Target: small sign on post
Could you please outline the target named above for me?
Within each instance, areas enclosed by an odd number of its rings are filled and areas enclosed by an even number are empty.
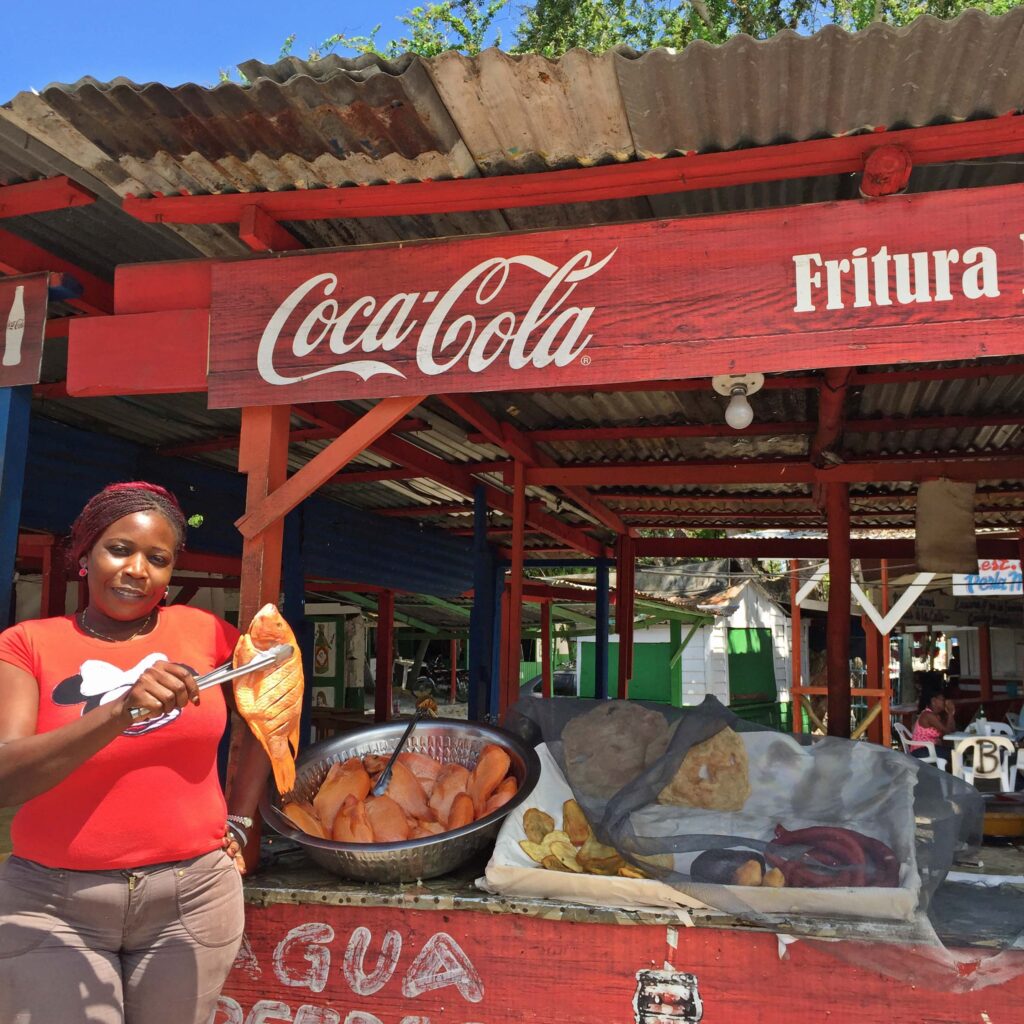
[[[0,279],[0,388],[39,383],[41,374],[42,348],[47,311],[49,273],[40,273]]]
[[[1024,592],[1022,584],[1022,560],[1010,559],[987,559],[978,561],[978,573],[953,575],[953,596],[1021,596]]]

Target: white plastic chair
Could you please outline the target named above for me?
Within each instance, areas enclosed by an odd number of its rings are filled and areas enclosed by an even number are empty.
[[[933,765],[939,769],[945,771],[947,764],[946,758],[938,758],[934,742],[928,741],[913,741],[911,731],[902,723],[894,722],[893,726],[904,753],[913,756],[925,763]],[[923,757],[912,753],[914,749],[924,748],[927,752],[927,756]]]
[[[973,786],[980,780],[995,780],[999,782],[1001,792],[1008,793],[1014,791],[1019,762],[1017,749],[1012,739],[1002,736],[979,736],[957,743],[954,748],[952,762],[952,773]],[[967,750],[972,750],[972,764],[964,764],[964,755]]]
[[[1013,731],[1014,738],[1019,741],[1024,737],[1024,726],[1022,726],[1020,713],[1010,712],[1006,712],[1005,717],[1006,721],[1010,726]]]

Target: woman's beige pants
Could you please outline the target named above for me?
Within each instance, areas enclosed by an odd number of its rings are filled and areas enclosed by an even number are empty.
[[[219,850],[191,860],[124,871],[84,872],[52,869],[14,856],[0,865],[0,1023],[5,1024],[207,1024],[241,942],[244,920],[241,880],[232,862]]]

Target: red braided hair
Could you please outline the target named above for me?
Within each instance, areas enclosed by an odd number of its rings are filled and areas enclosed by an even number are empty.
[[[184,548],[186,529],[185,518],[177,500],[171,492],[161,486],[142,481],[110,484],[88,501],[72,525],[70,536],[69,557],[74,565],[90,551],[97,540],[110,525],[125,516],[141,512],[153,511],[162,515],[174,529],[177,540],[175,556]]]

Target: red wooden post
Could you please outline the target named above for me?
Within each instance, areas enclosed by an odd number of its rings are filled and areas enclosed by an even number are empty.
[[[551,634],[552,602],[548,600],[543,600],[540,607],[541,617],[541,656],[542,678],[542,696],[549,699],[552,695],[552,665]]]
[[[383,590],[378,596],[378,614],[376,648],[375,707],[374,720],[378,722],[390,721],[392,713],[392,674],[393,652],[394,596],[392,590]]]
[[[635,548],[631,537],[624,535],[618,539],[618,555],[615,567],[615,631],[618,635],[618,699],[625,700],[629,698],[630,681],[633,677],[633,628],[634,568],[636,564]]]
[[[455,703],[457,696],[457,671],[458,649],[458,640],[453,638],[450,642],[450,702]]]
[[[505,632],[507,640],[506,657],[501,691],[503,695],[499,712],[503,718],[508,707],[518,699],[519,676],[521,656],[521,624],[523,593],[523,570],[524,556],[523,549],[525,528],[526,504],[524,476],[525,470],[523,462],[517,459],[514,464],[513,477],[512,532],[512,546],[510,564],[510,578]]]
[[[798,564],[797,559],[790,559],[789,564],[790,580],[791,624],[791,728],[794,733],[801,733],[803,729],[803,711],[800,690],[802,686],[802,630],[800,609],[797,599],[799,587]]]
[[[865,633],[866,663],[866,675],[865,682],[867,687],[874,690],[879,690],[881,686],[881,662],[882,654],[881,649],[883,637],[869,617],[865,614],[862,618],[862,625]],[[882,743],[881,712],[868,727],[867,737],[871,743]],[[868,698],[869,712],[873,700],[881,700],[881,698]]]
[[[42,557],[42,578],[41,615],[45,617],[60,616],[65,615],[68,574],[66,561],[67,557],[67,546],[58,539],[54,543],[43,548]]]
[[[828,529],[829,590],[826,635],[827,648],[828,734],[848,738],[850,734],[850,683],[849,658],[851,595],[850,583],[851,563],[849,527],[849,487],[842,483],[824,484]]]
[[[988,624],[978,626],[979,650],[979,675],[980,689],[979,698],[983,706],[986,701],[992,701],[992,673],[991,650],[991,639],[990,628]]]
[[[890,666],[891,633],[882,636],[882,683],[883,695],[882,699],[883,707],[880,717],[882,727],[881,744],[888,749],[892,744],[891,727],[891,714],[890,710],[892,697]],[[889,608],[889,586],[888,559],[881,559],[881,611],[883,618],[887,615]]]
[[[261,504],[265,498],[284,483],[287,473],[289,410],[287,406],[246,407],[242,412],[238,468],[240,472],[247,475],[246,507],[249,511]],[[278,603],[280,598],[282,546],[284,522],[282,518],[269,524],[260,533],[243,539],[239,608],[239,627],[244,630],[260,607],[269,602]]]

